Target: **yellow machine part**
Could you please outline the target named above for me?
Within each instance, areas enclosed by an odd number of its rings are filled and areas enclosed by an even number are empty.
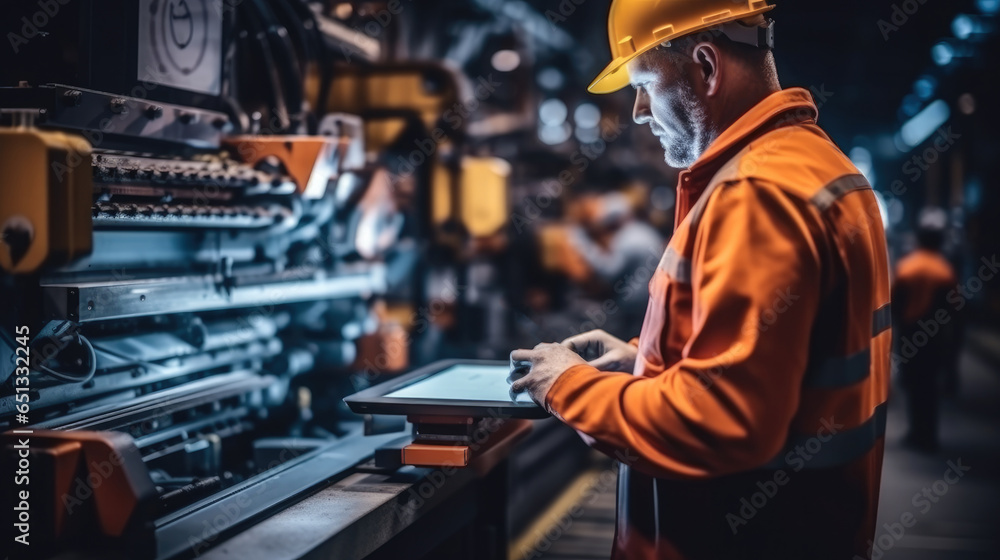
[[[421,120],[428,131],[433,130],[444,113],[457,102],[456,92],[450,87],[443,87],[438,91],[427,90],[425,68],[400,66],[383,68],[360,73],[346,69],[331,81],[326,107],[339,112],[364,115],[371,111],[398,110],[411,111],[419,115]],[[390,145],[406,127],[406,121],[402,118],[365,118],[365,138],[370,150],[378,151]]]
[[[502,159],[490,157],[464,157],[462,161],[459,191],[459,205],[457,217],[473,237],[484,237],[495,233],[504,226],[508,218],[508,181],[511,170],[510,164]],[[450,174],[444,166],[436,165],[433,177],[431,206],[433,221],[436,225],[442,224],[452,215],[453,201],[450,186]]]
[[[9,273],[31,273],[43,266],[65,264],[92,251],[92,224],[91,213],[93,192],[92,179],[91,146],[84,138],[63,133],[27,128],[0,129],[0,174],[3,178],[0,188],[0,230],[4,233],[0,245],[0,268]]]

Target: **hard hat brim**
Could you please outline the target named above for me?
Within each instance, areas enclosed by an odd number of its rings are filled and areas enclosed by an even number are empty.
[[[616,58],[603,69],[587,88],[590,93],[597,94],[613,93],[629,85],[630,80],[627,66],[628,62],[661,44],[702,30],[711,28],[730,21],[746,19],[773,9],[775,5],[765,5],[764,7],[728,18],[715,20],[710,23],[663,37],[656,42],[646,46],[627,56]]]
[[[635,54],[629,57],[624,57],[620,60],[615,60],[606,66],[587,88],[590,93],[599,94],[605,94],[614,92],[620,90],[629,85],[630,81],[630,77],[626,66],[629,61],[645,51],[635,53]]]

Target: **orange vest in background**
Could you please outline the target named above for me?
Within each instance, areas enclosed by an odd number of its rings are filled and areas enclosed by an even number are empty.
[[[890,289],[885,237],[876,199],[868,182],[816,124],[817,110],[808,92],[794,87],[769,96],[722,133],[694,165],[679,176],[676,230],[649,285],[650,300],[638,342],[639,354],[633,374],[601,372],[587,365],[573,366],[558,379],[545,399],[553,411],[571,426],[595,438],[597,447],[620,460],[615,558],[670,559],[793,558],[797,559],[866,558],[874,538],[889,380],[890,330]]]
[[[910,325],[929,315],[933,315],[935,306],[940,306],[944,304],[945,293],[956,287],[957,279],[953,267],[942,255],[936,252],[923,249],[918,249],[898,261],[893,289],[893,295],[898,304],[896,311],[902,325]]]

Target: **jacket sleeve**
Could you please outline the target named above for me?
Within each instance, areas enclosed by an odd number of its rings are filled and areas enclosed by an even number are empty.
[[[588,365],[577,365],[564,372],[546,395],[546,405],[567,424],[597,440],[594,446],[655,477],[695,479],[718,476],[761,467],[781,451],[798,404],[800,385],[807,366],[811,327],[818,312],[820,293],[820,258],[813,234],[819,219],[806,201],[794,199],[772,185],[743,181],[720,187],[712,194],[696,233],[692,266],[693,318],[692,333],[682,353],[682,359],[658,376],[650,377],[600,371]]]

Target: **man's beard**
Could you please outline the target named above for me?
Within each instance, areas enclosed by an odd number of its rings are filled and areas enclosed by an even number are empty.
[[[700,154],[696,152],[693,142],[687,141],[683,141],[679,138],[675,138],[671,141],[661,136],[659,139],[660,144],[664,151],[664,160],[667,165],[673,168],[682,169],[690,167],[697,159]]]
[[[707,124],[708,122],[707,111],[696,95],[690,84],[680,83],[676,93],[672,99],[673,107],[672,113],[678,117],[672,128],[672,132],[668,133],[665,128],[659,139],[661,146],[664,150],[664,159],[667,165],[679,169],[688,168],[696,161],[707,148],[710,143]]]

